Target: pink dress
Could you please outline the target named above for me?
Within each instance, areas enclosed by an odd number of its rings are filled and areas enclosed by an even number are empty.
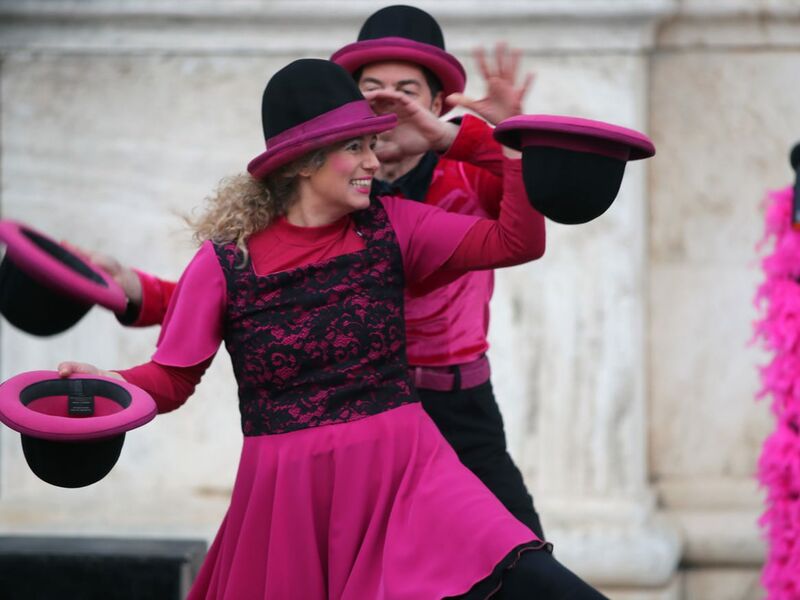
[[[234,245],[204,244],[182,277],[171,302],[154,361],[169,368],[196,365],[213,356],[222,340],[231,356],[238,384],[244,443],[231,504],[189,598],[263,599],[422,600],[461,596],[488,597],[497,587],[501,570],[512,566],[521,551],[545,548],[546,544],[514,518],[460,461],[421,407],[410,382],[406,360],[403,294],[406,283],[423,280],[445,263],[477,218],[448,214],[424,205],[387,198],[350,217],[364,249],[262,276],[248,263],[241,269],[242,255]]]

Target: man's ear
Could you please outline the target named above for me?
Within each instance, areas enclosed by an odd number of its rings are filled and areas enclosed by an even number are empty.
[[[443,92],[439,91],[434,97],[431,104],[431,111],[437,116],[441,116],[443,108]]]

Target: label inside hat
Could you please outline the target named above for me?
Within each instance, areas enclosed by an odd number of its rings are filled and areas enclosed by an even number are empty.
[[[94,396],[90,395],[84,395],[70,394],[68,397],[68,416],[92,416],[94,413]]]
[[[24,387],[19,393],[19,400],[28,410],[46,415],[54,415],[64,417],[97,417],[115,414],[128,408],[132,401],[131,394],[122,386],[113,382],[99,379],[83,378],[66,379],[58,377],[35,382]]]

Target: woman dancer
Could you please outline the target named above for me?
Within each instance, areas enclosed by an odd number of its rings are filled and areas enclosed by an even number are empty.
[[[407,355],[414,385],[427,412],[463,462],[520,521],[544,538],[542,523],[520,472],[508,452],[502,417],[490,381],[487,334],[494,281],[492,269],[463,273],[446,284],[408,291],[404,299]],[[330,58],[350,72],[374,107],[386,102],[414,103],[437,118],[456,103],[472,110],[492,124],[521,113],[523,100],[531,81],[530,75],[517,82],[519,55],[499,43],[494,61],[487,61],[482,51],[476,52],[477,64],[486,84],[486,97],[475,102],[462,95],[467,75],[456,57],[446,51],[442,30],[433,16],[415,7],[396,5],[380,9],[366,19],[355,42],[342,47]],[[408,198],[452,212],[496,219],[503,190],[501,146],[492,138],[493,129],[479,117],[464,115],[455,138],[445,154],[432,151],[424,140],[417,140],[415,127],[399,127],[381,134],[375,151],[382,165],[373,178],[372,194]],[[89,257],[117,278],[129,298],[128,310],[120,319],[124,324],[140,326],[162,323],[175,283],[127,268],[111,258],[94,254]]]
[[[394,114],[375,116],[346,70],[328,61],[305,58],[282,69],[267,83],[262,106],[267,150],[249,163],[250,176],[223,187],[198,225],[202,246],[184,273],[170,303],[153,361],[119,374],[152,393],[163,413],[187,399],[223,340],[231,357],[238,384],[244,443],[231,504],[189,598],[409,599],[468,598],[595,598],[602,597],[552,558],[548,545],[515,519],[460,461],[420,405],[407,371],[403,314],[403,286],[476,269],[516,264],[540,256],[542,217],[531,208],[522,187],[518,160],[504,159],[505,189],[498,221],[451,214],[429,206],[390,197],[369,201],[371,178],[379,166],[372,149],[376,134],[396,125]],[[398,106],[400,120],[420,123],[420,133],[434,149],[443,149],[451,140],[444,125]],[[58,365],[61,374],[102,372],[90,365],[69,362]]]

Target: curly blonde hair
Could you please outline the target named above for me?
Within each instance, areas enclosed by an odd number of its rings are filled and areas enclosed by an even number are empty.
[[[245,172],[224,178],[214,193],[205,199],[205,212],[196,218],[187,218],[188,223],[194,230],[194,239],[199,243],[209,240],[215,243],[227,243],[234,242],[243,253],[245,265],[248,255],[246,243],[249,236],[263,229],[276,218],[285,214],[292,203],[296,200],[299,173],[306,169],[317,170],[324,162],[331,148],[323,148],[312,152],[278,169],[263,180],[257,180]]]

